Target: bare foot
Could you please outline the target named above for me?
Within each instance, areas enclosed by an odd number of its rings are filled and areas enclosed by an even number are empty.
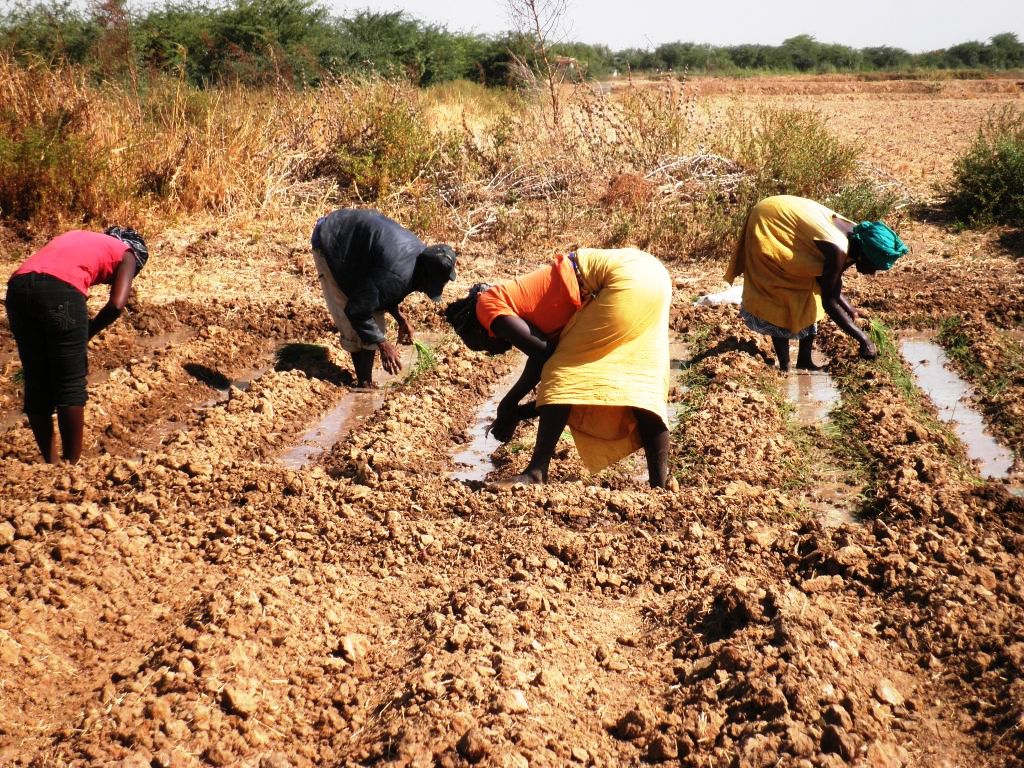
[[[379,389],[379,385],[371,381],[358,381],[352,388],[356,390],[369,391]]]

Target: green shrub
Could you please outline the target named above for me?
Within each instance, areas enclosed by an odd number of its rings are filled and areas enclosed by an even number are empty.
[[[901,200],[901,196],[893,189],[881,187],[868,180],[860,179],[845,185],[822,201],[826,206],[854,221],[877,220],[885,218]]]
[[[954,163],[954,175],[949,198],[950,209],[959,220],[971,226],[985,226],[993,224],[1006,224],[1024,227],[1024,112],[1015,106],[1008,105],[990,112],[982,123],[973,143]]]
[[[763,108],[751,119],[745,115],[734,113],[728,137],[733,145],[728,154],[743,165],[751,175],[752,184],[747,193],[752,202],[767,196],[778,194],[791,194],[820,200],[837,190],[854,175],[859,149],[858,145],[843,142],[830,132],[823,117],[816,112]]]
[[[74,133],[67,115],[51,113],[42,124],[23,126],[11,114],[0,115],[0,196],[0,216],[26,222],[38,216],[61,218],[69,213],[76,218],[94,218],[99,212],[97,180],[104,176],[105,160],[91,151],[87,139]]]
[[[425,173],[447,146],[430,128],[419,109],[417,92],[407,86],[387,81],[376,81],[363,86],[343,89],[343,97],[347,100],[349,109],[336,115],[336,121],[330,128],[332,149],[328,157],[323,158],[317,172],[335,177],[341,187],[350,187],[364,198],[375,199],[388,193],[393,187],[408,183]],[[324,97],[332,97],[337,94],[327,93]]]

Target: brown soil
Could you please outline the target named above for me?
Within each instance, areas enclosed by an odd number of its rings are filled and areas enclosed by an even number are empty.
[[[997,482],[982,482],[925,398],[909,397],[883,365],[856,361],[854,345],[826,322],[820,340],[842,392],[845,416],[830,430],[794,424],[767,343],[746,331],[732,307],[693,306],[694,294],[722,288],[719,265],[670,262],[676,288],[672,324],[694,353],[672,396],[681,416],[671,460],[679,491],[648,490],[629,462],[587,479],[569,442],[556,454],[550,486],[499,491],[447,479],[474,415],[510,362],[467,352],[449,335],[435,347],[436,364],[388,389],[380,411],[300,472],[281,467],[277,458],[344,395],[352,378],[304,254],[306,222],[252,223],[252,238],[206,226],[165,233],[132,312],[92,344],[86,456],[78,466],[52,468],[36,462],[30,433],[18,418],[17,360],[5,326],[0,343],[0,765],[251,766],[394,764],[781,766],[1024,766],[1024,502]],[[1000,384],[981,399],[994,429],[1022,455],[1024,379],[998,373],[1020,369],[1023,285],[1019,247],[1008,233],[957,234],[932,221],[905,221],[901,229],[914,251],[890,274],[850,280],[850,299],[893,327],[929,327],[960,314],[983,374]],[[479,244],[463,252],[459,287],[522,270]],[[919,133],[956,131],[964,98],[936,104]],[[511,473],[524,465],[534,429],[526,425],[499,457]],[[835,501],[858,521],[829,528],[824,485],[847,489]],[[421,329],[442,330],[430,303],[411,300],[410,315]],[[238,277],[194,267],[203,254],[238,269]],[[278,358],[283,346],[317,344],[327,352]],[[910,136],[902,153],[931,163],[928,147]],[[637,195],[638,185],[620,181],[615,194]],[[269,240],[257,254],[249,250],[264,228]],[[838,110],[843,92],[818,106]]]

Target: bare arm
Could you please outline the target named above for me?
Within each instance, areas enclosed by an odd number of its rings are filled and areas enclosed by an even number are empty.
[[[537,413],[534,403],[519,404],[520,400],[535,388],[539,382],[544,364],[554,351],[557,345],[556,341],[547,339],[534,330],[520,316],[501,316],[494,320],[491,327],[496,335],[508,341],[528,356],[523,372],[499,403],[496,418],[489,429],[495,437],[503,442],[510,440],[519,421],[531,418]]]
[[[136,272],[136,261],[133,253],[129,250],[124,256],[114,275],[109,298],[106,304],[89,322],[88,334],[90,339],[107,327],[120,316],[130,296],[132,281]]]
[[[527,322],[515,315],[506,315],[497,318],[492,322],[491,329],[494,334],[506,340],[532,358],[537,357],[543,362],[553,353],[557,343],[542,336],[539,332],[535,332]]]
[[[389,314],[395,319],[398,325],[398,343],[402,345],[409,345],[413,343],[414,337],[414,332],[413,328],[404,314],[403,314],[399,305],[396,305],[388,310]]]
[[[832,243],[818,241],[816,244],[826,257],[822,276],[818,279],[821,291],[823,309],[830,318],[848,335],[859,343],[861,357],[873,360],[877,355],[877,349],[867,336],[854,322],[855,311],[842,294],[842,273],[849,264],[845,254]]]

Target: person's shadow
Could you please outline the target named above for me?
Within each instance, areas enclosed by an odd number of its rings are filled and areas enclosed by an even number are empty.
[[[274,370],[281,372],[295,370],[303,371],[309,378],[316,378],[340,386],[350,386],[354,384],[354,376],[352,372],[342,368],[330,360],[328,348],[322,345],[303,343],[287,343],[277,350]]]
[[[273,370],[280,372],[295,370],[301,371],[311,378],[316,378],[340,386],[351,386],[354,382],[354,377],[351,371],[343,369],[330,360],[328,349],[321,345],[301,343],[288,343],[278,349],[275,354]],[[261,368],[245,379],[233,380],[220,371],[203,364],[190,362],[183,365],[183,369],[195,379],[215,390],[226,391],[233,385],[245,390],[253,378],[258,378],[266,368]]]
[[[999,244],[1006,250],[1008,254],[1015,258],[1020,258],[1024,257],[1024,229],[1011,229],[999,235],[998,240]]]
[[[227,390],[231,384],[231,380],[221,372],[202,364],[189,362],[183,365],[183,369],[190,375],[202,383],[214,389],[221,390]]]

